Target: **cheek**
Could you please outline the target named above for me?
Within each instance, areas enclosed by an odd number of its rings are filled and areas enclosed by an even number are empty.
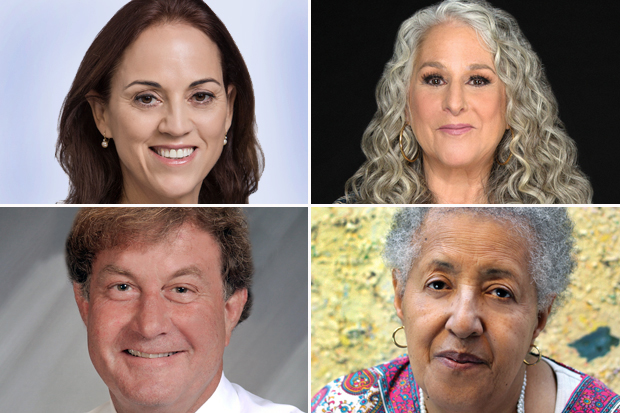
[[[432,94],[412,90],[410,103],[411,107],[410,109],[412,118],[411,120],[414,125],[414,131],[423,127],[441,112],[441,106],[438,107],[437,97]]]
[[[443,328],[444,322],[443,309],[426,299],[423,293],[417,293],[410,295],[403,300],[403,308],[404,322],[407,338],[407,343],[413,345],[408,348],[411,355],[414,352],[428,353],[433,340]]]
[[[202,307],[191,306],[182,309],[175,314],[175,319],[174,324],[183,335],[190,342],[192,346],[198,349],[207,347],[212,348],[223,346],[225,338],[224,316],[223,312],[214,307],[210,307],[206,310]]]
[[[482,117],[493,127],[500,131],[500,132],[506,129],[505,118],[506,104],[504,94],[495,92],[483,95],[478,98],[476,104]],[[500,139],[503,134],[500,134]]]

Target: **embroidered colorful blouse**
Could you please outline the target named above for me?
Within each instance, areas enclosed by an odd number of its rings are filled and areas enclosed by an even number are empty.
[[[402,356],[387,363],[338,378],[321,389],[313,398],[311,402],[311,413],[419,413],[420,409],[418,396],[419,388],[414,379],[407,356]],[[620,396],[612,391],[599,381],[591,377],[554,361],[558,367],[568,370],[580,380],[562,410],[557,405],[555,410],[564,413],[615,413],[620,412]]]

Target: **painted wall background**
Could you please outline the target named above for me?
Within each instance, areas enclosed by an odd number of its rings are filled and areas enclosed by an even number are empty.
[[[0,204],[11,203],[52,204],[67,197],[69,181],[54,156],[57,137],[57,124],[62,104],[84,55],[97,33],[128,0],[27,0],[3,0],[0,4],[0,120],[0,141],[3,147],[0,156]],[[270,0],[258,2],[250,0],[207,0],[208,4],[226,25],[246,61],[254,85],[259,140],[265,153],[265,170],[256,193],[250,197],[250,203],[305,204],[308,199],[308,0]]]
[[[406,352],[394,346],[391,338],[393,330],[401,325],[393,306],[394,295],[390,271],[383,264],[381,254],[392,216],[397,209],[388,207],[368,208],[334,207],[311,209],[311,394],[315,394],[322,386],[339,376],[389,360]],[[545,329],[536,342],[543,354],[600,379],[616,392],[620,392],[620,346],[616,345],[604,356],[588,360],[569,344],[605,326],[609,327],[612,336],[620,337],[620,210],[616,208],[569,208],[569,214],[575,226],[577,268],[573,275],[566,303],[552,316]]]
[[[0,261],[2,265],[0,272],[0,412],[59,413],[84,413],[109,400],[108,389],[92,366],[87,349],[86,329],[79,315],[64,260],[64,243],[77,209],[72,207],[36,208],[0,208]],[[249,223],[255,269],[253,292],[254,304],[250,317],[236,328],[224,356],[224,371],[229,380],[260,396],[277,402],[292,404],[307,412],[308,398],[308,302],[307,285],[308,217],[307,208],[245,208]]]

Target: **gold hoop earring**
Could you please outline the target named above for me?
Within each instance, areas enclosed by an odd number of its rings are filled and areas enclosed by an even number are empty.
[[[399,140],[400,150],[402,155],[408,162],[412,163],[416,161],[418,159],[420,150],[417,151],[416,155],[413,160],[410,159],[405,155],[403,145],[403,135],[404,129],[410,124],[406,123],[405,123],[401,129],[400,132],[399,136]]]
[[[396,328],[393,333],[392,336],[393,341],[396,346],[400,348],[407,348],[406,344],[405,346],[401,345],[397,342],[395,337],[397,332],[402,329],[404,332],[404,326],[399,326],[401,327]]]
[[[534,345],[532,345],[531,344],[530,349],[528,352],[529,355],[536,356],[537,358],[537,360],[533,363],[528,363],[524,358],[523,362],[527,365],[529,366],[537,364],[541,359],[541,353],[538,347]],[[531,352],[532,348],[534,348],[537,350],[537,354]]]
[[[102,140],[101,145],[104,149],[108,147],[108,143],[109,139],[105,137],[105,133],[103,133],[103,142]]]
[[[510,150],[510,154],[506,161],[502,162],[499,161],[499,156],[498,158],[499,153],[496,155],[495,160],[497,164],[501,166],[505,166],[510,160],[512,156],[512,152]],[[511,134],[511,142],[514,138],[514,131],[511,126],[510,128]]]

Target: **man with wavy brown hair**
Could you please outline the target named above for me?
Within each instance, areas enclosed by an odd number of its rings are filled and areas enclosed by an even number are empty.
[[[223,354],[235,326],[248,317],[252,301],[250,291],[253,269],[247,224],[243,213],[238,208],[87,208],[78,212],[66,244],[67,263],[79,312],[87,328],[89,354],[94,366],[110,390],[111,400],[90,413],[161,412],[299,412],[295,407],[275,404],[260,398],[229,382],[223,374]]]

